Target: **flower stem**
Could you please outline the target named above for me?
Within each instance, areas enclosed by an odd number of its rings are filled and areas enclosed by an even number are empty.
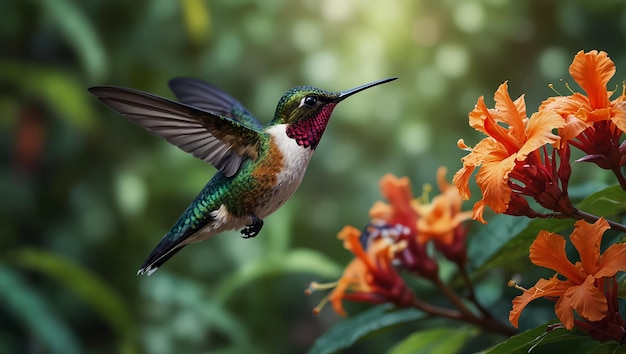
[[[575,219],[577,217],[584,220],[588,222],[595,223],[599,218],[598,216],[588,213],[578,209],[575,209],[574,214]],[[611,220],[606,219],[608,223],[611,227],[611,229],[622,232],[626,232],[626,226],[624,225]]]
[[[488,312],[476,298],[473,283],[470,278],[466,268],[463,264],[457,264],[457,265],[466,284],[468,290],[468,294],[467,298],[474,304],[485,318],[492,318],[491,312]]]
[[[480,318],[471,312],[455,292],[450,289],[438,276],[437,278],[433,280],[436,285],[444,294],[459,310],[463,314],[464,318],[469,320],[470,318],[474,320],[480,320]]]
[[[621,170],[621,166],[616,166],[611,169],[618,180],[620,185],[623,190],[626,190],[626,179],[622,173]]]
[[[573,212],[568,214],[564,213],[554,213],[538,214],[534,217],[545,218],[551,218],[563,219],[572,218],[578,220],[584,220],[591,223],[595,223],[600,217],[583,211],[576,208],[575,207]],[[622,232],[626,232],[626,225],[607,219],[606,218],[607,223],[611,226],[611,229]]]
[[[507,337],[510,337],[518,333],[515,330],[496,321],[490,318],[486,318],[482,319],[472,315],[468,317],[460,311],[443,308],[429,304],[418,299],[419,298],[414,297],[412,303],[413,307],[434,316],[444,317],[450,319],[468,322],[488,331],[501,334]]]

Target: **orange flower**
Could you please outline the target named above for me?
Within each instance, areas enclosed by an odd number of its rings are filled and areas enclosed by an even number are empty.
[[[482,193],[482,199],[473,206],[473,218],[485,223],[483,216],[484,208],[488,206],[497,213],[502,213],[506,211],[510,200],[512,191],[508,183],[509,175],[518,164],[526,159],[528,155],[536,151],[547,144],[557,144],[560,138],[551,131],[556,128],[562,128],[565,124],[564,120],[555,112],[548,110],[533,114],[529,120],[526,116],[526,110],[523,95],[513,102],[509,95],[506,81],[499,87],[494,96],[495,109],[488,109],[482,96],[478,100],[475,108],[469,115],[470,126],[488,136],[480,141],[473,149],[468,147],[461,138],[458,144],[460,148],[471,152],[462,158],[463,166],[455,175],[453,179],[463,198],[470,199],[469,180],[474,170],[481,165],[481,169],[476,175],[476,181]]]
[[[623,92],[621,96],[611,101],[610,98],[614,92],[607,90],[607,84],[616,72],[615,65],[608,56],[606,52],[596,50],[586,53],[580,51],[575,57],[570,67],[570,74],[579,85],[587,94],[575,93],[569,96],[554,97],[544,101],[540,107],[539,111],[554,111],[560,114],[566,121],[565,127],[558,132],[561,137],[561,148],[566,142],[588,154],[577,161],[587,161],[592,162],[604,169],[612,170],[623,189],[626,189],[626,178],[623,174],[621,168],[625,162],[624,149],[620,142],[621,137],[626,130],[626,85],[623,86]]]
[[[396,257],[400,267],[429,279],[434,279],[438,277],[438,265],[434,258],[428,255],[425,244],[417,242],[418,233],[419,205],[413,194],[410,182],[407,177],[398,178],[389,173],[381,178],[379,183],[382,194],[388,200],[390,204],[380,201],[376,202],[370,210],[371,225],[368,229],[368,238],[377,237],[381,230],[383,234],[394,234],[396,241],[402,240],[407,244],[404,248]]]
[[[613,277],[617,272],[626,270],[626,244],[612,244],[604,253],[600,255],[600,246],[603,233],[610,228],[606,220],[601,218],[593,224],[582,221],[576,222],[575,229],[570,236],[570,240],[580,254],[580,261],[573,264],[567,259],[565,249],[566,241],[562,236],[545,231],[540,232],[530,248],[530,261],[536,265],[554,270],[559,273],[548,279],[540,279],[535,285],[513,300],[513,307],[509,315],[510,322],[516,327],[522,311],[530,301],[543,297],[557,299],[555,309],[556,314],[565,328],[570,329],[574,327],[574,310],[582,318],[590,322],[599,321],[607,316],[607,296],[604,292],[603,279]],[[556,276],[559,274],[567,279],[561,280]]]
[[[398,178],[390,174],[383,176],[380,181],[380,190],[389,203],[380,201],[375,203],[370,212],[371,221],[364,234],[354,227],[346,226],[337,236],[343,241],[344,247],[355,255],[336,284],[326,285],[312,283],[307,292],[325,289],[334,288],[326,299],[317,306],[314,312],[318,312],[326,301],[330,301],[336,313],[344,316],[343,300],[377,303],[389,302],[399,307],[413,306],[414,296],[397,272],[402,269],[432,280],[439,280],[437,261],[427,252],[425,243],[429,240],[434,240],[435,245],[444,255],[460,264],[465,263],[466,252],[465,243],[465,230],[459,225],[471,215],[467,212],[461,212],[461,199],[456,188],[452,187],[445,179],[446,168],[439,168],[437,178],[442,194],[434,198],[431,204],[424,204],[413,196],[408,177]],[[424,241],[418,242],[419,237],[424,237]]]
[[[418,215],[414,207],[414,198],[410,182],[408,177],[398,178],[391,174],[386,174],[381,179],[379,183],[380,188],[383,195],[389,202],[389,204],[379,201],[374,204],[370,210],[369,214],[371,219],[375,221],[383,221],[389,225],[401,224],[411,229],[413,233],[416,231],[416,223]]]
[[[617,70],[613,62],[604,51],[593,50],[587,53],[579,51],[576,55],[569,69],[570,74],[587,95],[575,93],[569,96],[552,97],[543,102],[538,110],[553,110],[559,113],[566,121],[566,125],[559,133],[564,143],[576,137],[595,122],[610,120],[622,131],[626,133],[626,111],[624,106],[625,94],[610,102],[610,98],[614,92],[607,90],[607,84]]]
[[[444,167],[440,167],[437,172],[437,178],[438,184],[441,194],[435,196],[431,202],[427,204],[423,204],[418,200],[414,206],[420,216],[417,222],[418,238],[418,242],[422,243],[426,243],[430,240],[436,240],[445,245],[453,244],[455,232],[462,222],[471,218],[471,211],[461,212],[462,199],[459,194],[458,189],[447,182],[445,176],[447,171]]]
[[[343,275],[330,295],[329,299],[336,313],[345,316],[345,311],[342,304],[343,299],[376,303],[390,302],[399,307],[409,306],[413,298],[413,294],[396,271],[392,263],[395,254],[403,248],[403,243],[391,244],[386,239],[378,238],[371,243],[366,251],[360,241],[360,231],[353,227],[347,226],[338,234],[338,238],[343,240],[345,248],[354,254],[355,258],[345,269]]]

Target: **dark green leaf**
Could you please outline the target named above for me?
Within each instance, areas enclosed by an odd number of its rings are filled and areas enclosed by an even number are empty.
[[[435,328],[417,332],[395,346],[389,352],[389,354],[441,354],[454,353],[458,352],[469,338],[477,333],[476,328],[465,326],[467,327],[449,328]]]
[[[614,342],[607,342],[597,346],[597,347],[587,353],[590,354],[611,354],[615,353],[616,349],[618,349],[619,345],[618,343]]]
[[[528,255],[530,245],[534,240],[540,230],[549,230],[552,232],[558,232],[572,225],[575,220],[567,219],[540,219],[532,220],[527,218],[504,215],[497,215],[486,225],[479,229],[479,233],[472,236],[468,247],[468,253],[471,264],[478,271],[483,271],[510,263],[512,261]]]
[[[104,77],[107,70],[103,47],[91,23],[77,4],[71,1],[64,0],[46,1],[39,1],[46,15],[49,16],[70,45],[74,47],[78,55],[80,56],[88,76],[97,81]]]
[[[324,354],[333,353],[351,346],[362,338],[377,331],[397,325],[418,320],[427,316],[424,313],[414,309],[406,309],[394,310],[393,306],[389,304],[382,304],[343,321],[334,326],[328,331],[318,338],[309,352],[309,354]]]
[[[549,325],[545,324],[511,337],[506,341],[495,346],[483,352],[485,354],[526,354],[531,353],[535,354],[550,353],[554,353],[557,347],[559,352],[582,353],[586,353],[598,347],[599,343],[589,337],[586,333],[574,330],[573,332],[563,328],[557,328],[547,331]]]
[[[44,347],[49,349],[50,353],[63,354],[77,354],[82,352],[77,339],[66,324],[60,320],[46,302],[45,295],[39,293],[34,289],[27,285],[16,271],[10,268],[0,266],[0,306],[11,312],[14,317],[22,322],[26,329],[34,334]]]
[[[504,265],[516,259],[526,256],[531,244],[540,230],[547,230],[551,232],[559,232],[573,225],[576,220],[572,219],[531,219],[506,215],[495,215],[486,226],[476,229],[478,233],[472,236],[468,249],[469,257],[474,268],[481,271]],[[579,203],[578,209],[594,215],[607,217],[626,212],[626,193],[618,186],[612,186],[592,194]]]
[[[122,299],[104,282],[97,276],[78,264],[52,253],[40,250],[26,248],[12,252],[7,259],[20,267],[33,271],[40,272],[58,281],[77,294],[81,299],[87,303],[122,337],[129,335],[133,331],[134,322]]]
[[[620,345],[616,348],[613,350],[613,354],[626,354],[626,345],[622,345],[624,344]]]
[[[607,217],[617,215],[622,213],[626,213],[626,192],[616,185],[597,192],[590,195],[581,202],[578,206],[579,209],[593,214],[599,216]]]

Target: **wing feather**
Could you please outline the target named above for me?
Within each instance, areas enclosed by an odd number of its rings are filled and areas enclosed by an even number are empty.
[[[254,129],[261,130],[263,126],[241,103],[229,95],[217,88],[201,80],[183,77],[170,80],[169,85],[171,90],[177,97],[180,102],[192,106],[230,118]]]
[[[261,131],[219,114],[176,102],[154,95],[140,91],[121,87],[104,86],[89,88],[90,92],[106,105],[156,136],[160,136],[181,149],[213,165],[226,176],[230,177],[237,173],[243,161],[247,158],[257,159],[258,155],[259,142]]]

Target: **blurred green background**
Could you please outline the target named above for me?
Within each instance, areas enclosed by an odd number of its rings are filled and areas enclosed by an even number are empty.
[[[0,8],[0,260],[0,353],[294,353],[306,351],[317,337],[341,319],[327,307],[318,318],[310,312],[320,298],[303,294],[310,280],[334,281],[350,258],[334,235],[346,224],[364,227],[371,204],[380,197],[377,180],[387,172],[411,177],[417,195],[423,183],[434,183],[436,167],[447,165],[449,178],[460,166],[459,137],[472,146],[480,138],[467,124],[467,115],[480,95],[485,95],[490,106],[497,85],[508,79],[512,98],[525,93],[530,114],[551,94],[548,82],[567,92],[559,78],[571,82],[567,69],[577,50],[606,50],[617,65],[616,85],[626,78],[626,6],[620,1],[393,0],[251,1],[2,0]],[[338,106],[299,191],[282,209],[267,219],[261,235],[248,241],[231,232],[184,250],[149,278],[134,275],[143,260],[216,170],[135,126],[102,105],[85,90],[92,85],[115,85],[131,87],[169,97],[167,81],[177,75],[203,78],[237,98],[264,123],[271,119],[279,97],[290,87],[305,84],[338,91],[389,76],[399,76],[400,80],[358,94]],[[407,332],[390,333],[352,351],[378,353],[390,347]]]

